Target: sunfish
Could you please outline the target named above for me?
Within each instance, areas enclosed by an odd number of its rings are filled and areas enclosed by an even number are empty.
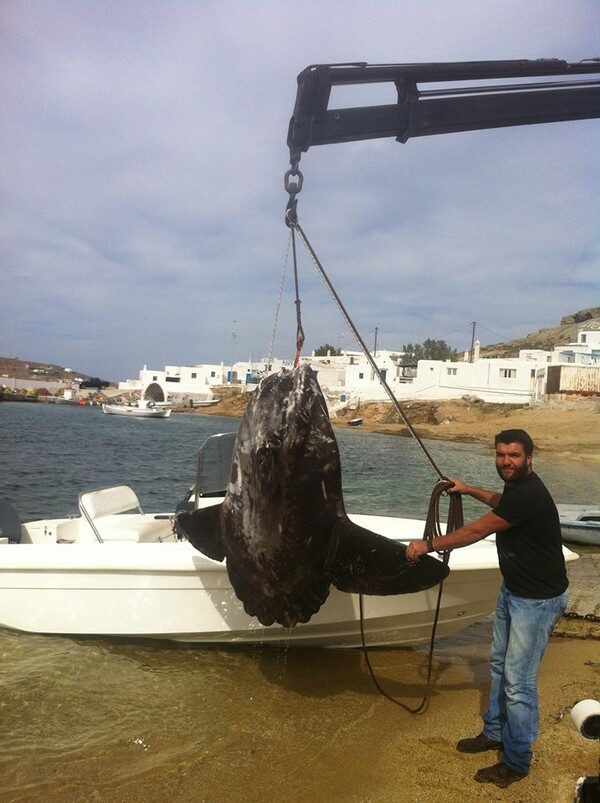
[[[180,514],[177,521],[194,547],[212,559],[225,560],[230,581],[246,612],[267,626],[276,622],[287,627],[307,622],[325,602],[332,584],[343,592],[382,595],[409,593],[427,589],[444,580],[449,569],[434,557],[425,557],[413,565],[405,558],[406,546],[353,524],[344,508],[339,450],[328,415],[326,403],[315,372],[305,364],[291,370],[284,369],[263,379],[251,398],[241,422],[234,449],[230,480],[223,502],[217,506]]]

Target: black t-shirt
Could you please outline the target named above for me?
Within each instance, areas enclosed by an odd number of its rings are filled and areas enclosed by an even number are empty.
[[[512,525],[509,529],[496,533],[496,542],[500,567],[507,589],[518,596],[536,599],[548,599],[562,594],[568,586],[568,581],[562,547],[560,521],[553,499],[540,478],[533,472],[514,484],[506,484],[500,502],[492,512]]]

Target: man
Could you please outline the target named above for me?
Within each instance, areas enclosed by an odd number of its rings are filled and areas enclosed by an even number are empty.
[[[551,495],[532,468],[533,442],[526,432],[517,429],[500,432],[495,438],[497,471],[505,484],[502,494],[473,487],[453,478],[451,492],[467,494],[492,509],[476,521],[440,538],[410,542],[407,551],[408,561],[415,562],[428,552],[449,550],[469,545],[495,532],[499,564],[504,581],[497,602],[490,655],[491,683],[488,707],[483,719],[483,731],[477,737],[460,740],[457,745],[458,752],[474,753],[502,749],[501,762],[476,772],[475,780],[482,783],[493,783],[502,789],[526,777],[532,760],[532,745],[537,737],[539,721],[537,678],[540,664],[552,629],[566,609],[568,582],[562,548],[559,517]]]

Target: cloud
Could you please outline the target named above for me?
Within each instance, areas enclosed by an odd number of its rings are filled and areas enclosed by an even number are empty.
[[[116,380],[136,375],[141,367],[264,357],[270,344],[288,236],[284,222],[287,125],[295,100],[296,76],[307,64],[362,60],[372,63],[553,57],[575,60],[596,55],[598,19],[596,3],[439,1],[396,2],[174,2],[5,0],[2,6],[3,46],[0,50],[0,88],[3,96],[0,252],[2,279],[1,353],[57,363]],[[310,149],[301,159],[305,182],[298,203],[300,221],[362,333],[378,328],[381,348],[400,348],[403,343],[443,337],[459,348],[468,347],[472,319],[508,339],[557,322],[562,315],[599,303],[597,120],[410,140],[405,146],[387,139]],[[300,283],[308,351],[326,342],[352,347],[352,340],[308,257],[300,251]],[[296,343],[293,286],[288,268],[276,342],[277,356],[290,356]],[[368,86],[364,92],[373,99],[380,89]]]

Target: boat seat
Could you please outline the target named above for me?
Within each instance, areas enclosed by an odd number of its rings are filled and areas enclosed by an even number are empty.
[[[166,539],[171,534],[168,521],[144,514],[137,496],[133,490],[127,486],[115,486],[108,488],[82,493],[79,497],[79,508],[82,515],[90,525],[98,541],[154,542]],[[138,509],[124,518],[121,514]]]
[[[7,539],[9,543],[18,543],[21,539],[21,525],[18,513],[14,506],[6,500],[0,498],[0,538]]]

